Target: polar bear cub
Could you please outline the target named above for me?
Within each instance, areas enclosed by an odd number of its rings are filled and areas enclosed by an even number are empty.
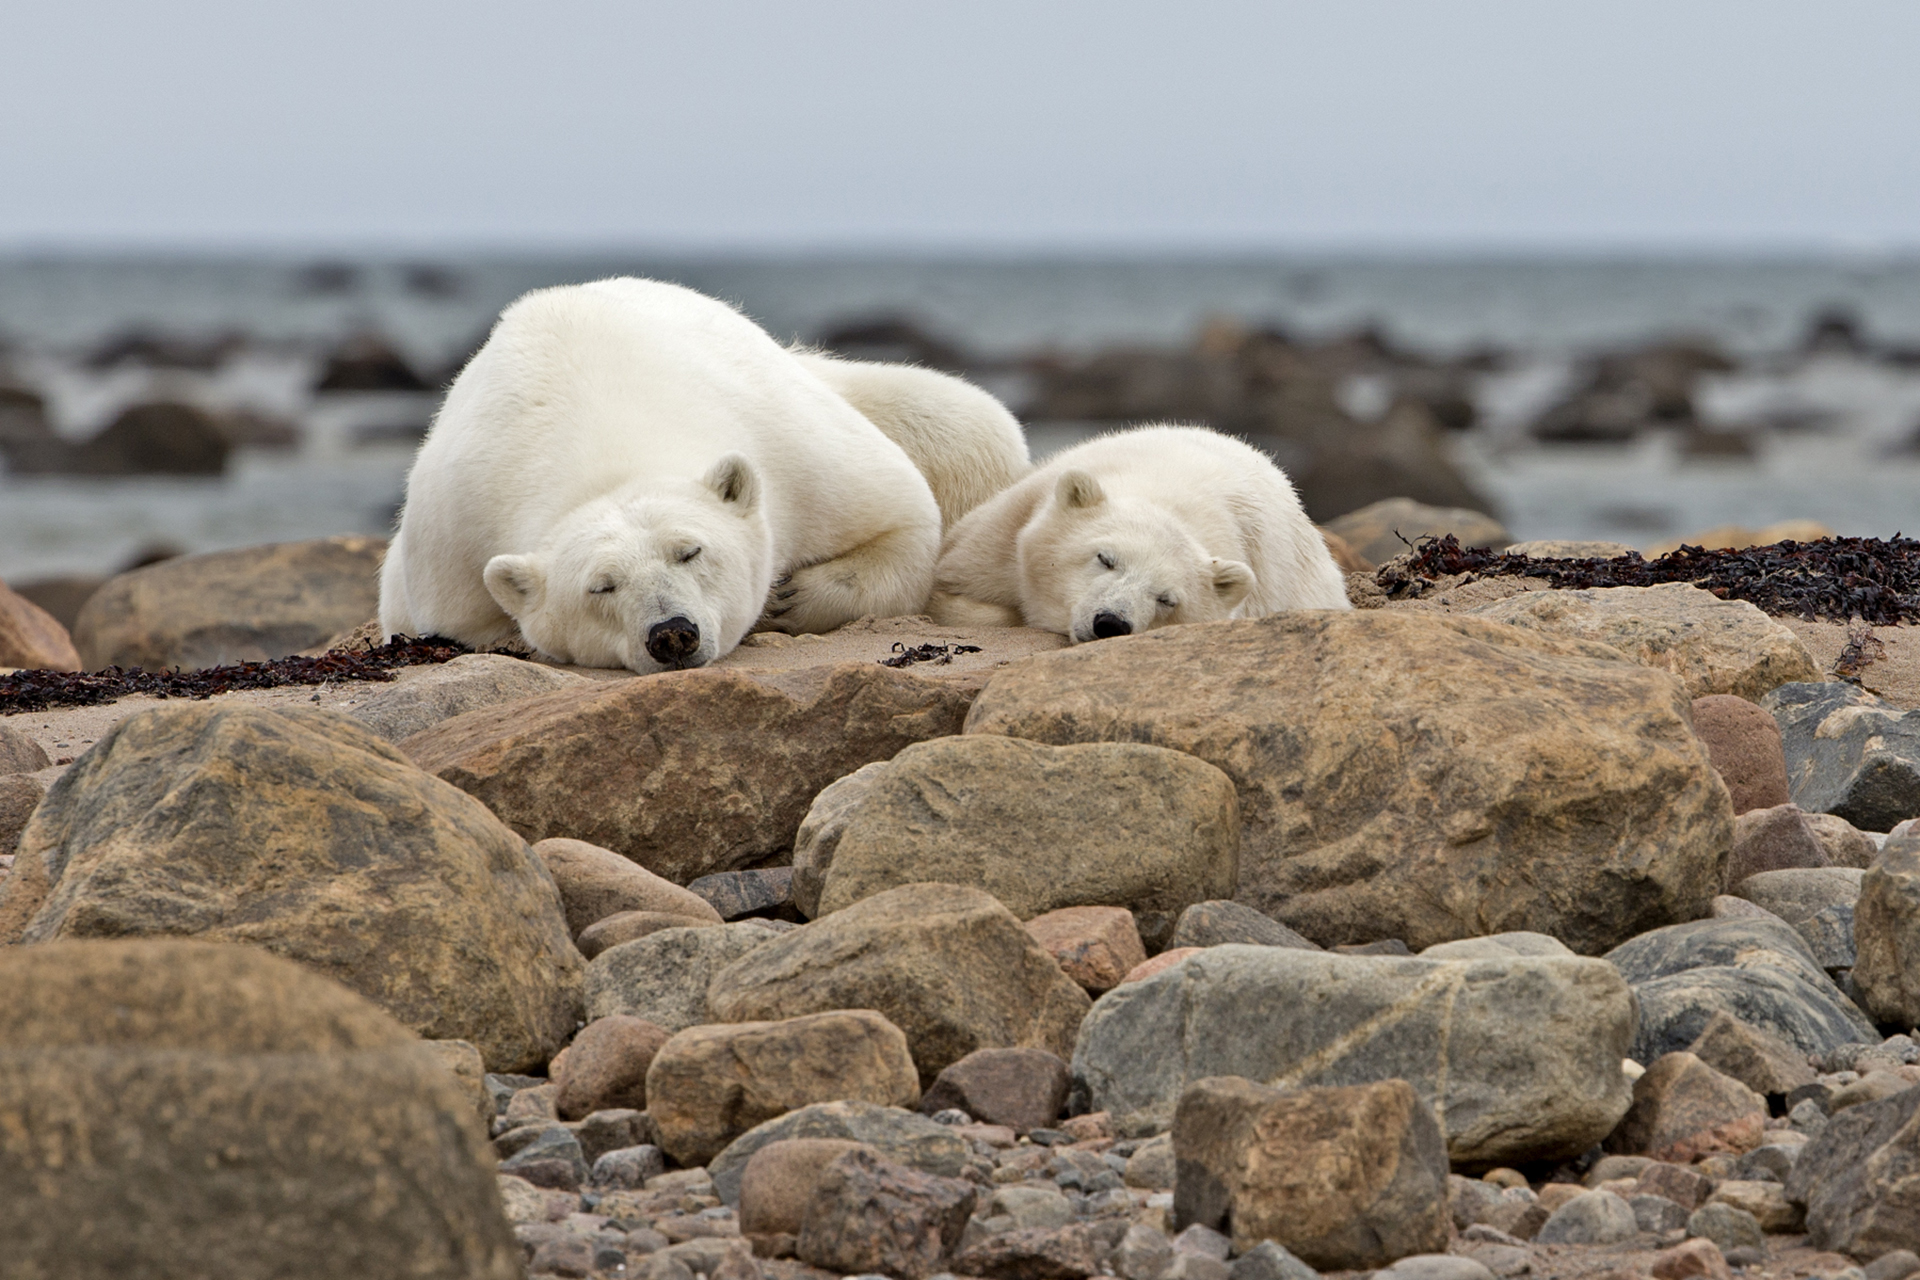
[[[1026,439],[1018,420],[993,395],[959,378],[917,366],[848,360],[817,351],[795,349],[793,354],[809,370],[849,402],[906,452],[928,483],[941,510],[944,528],[949,530],[969,511],[1017,482],[1032,470]]]
[[[863,615],[917,612],[929,593],[941,532],[940,508],[908,454],[753,323],[727,305],[676,285],[635,279],[615,279],[532,292],[510,306],[451,388],[408,477],[404,513],[381,572],[381,625],[386,634],[440,634],[481,647],[520,637],[553,660],[647,672],[703,665],[730,651],[757,621],[789,631],[824,631]]]
[[[1061,632],[1076,642],[1125,635],[1168,625],[1255,616],[1292,608],[1349,609],[1342,576],[1286,477],[1265,455],[1238,441],[1199,427],[1150,426],[1100,436],[1057,454],[1016,485],[972,511],[950,533],[936,571],[931,607],[936,620],[951,625],[1020,625]]]

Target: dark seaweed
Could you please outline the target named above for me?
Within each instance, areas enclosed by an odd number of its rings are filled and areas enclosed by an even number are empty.
[[[1710,550],[1688,545],[1650,561],[1635,552],[1609,559],[1545,559],[1462,546],[1453,535],[1423,538],[1410,554],[1380,568],[1375,580],[1393,598],[1418,596],[1439,577],[1466,574],[1476,577],[1521,576],[1541,578],[1562,589],[1690,583],[1723,599],[1747,601],[1772,615],[1884,625],[1920,620],[1920,541],[1896,535],[1891,539],[1836,537],[1805,543],[1790,541],[1735,550]]]
[[[391,682],[394,668],[443,662],[472,651],[458,642],[438,637],[415,638],[397,637],[383,645],[336,649],[318,657],[297,656],[190,671],[173,670],[158,672],[112,667],[96,672],[21,671],[0,677],[0,714],[109,703],[129,694],[146,693],[161,698],[185,697],[200,699],[235,690],[323,684],[336,681]]]
[[[917,663],[950,664],[954,657],[963,654],[981,652],[980,646],[960,644],[949,646],[928,643],[909,648],[901,642],[895,642],[892,646],[893,657],[878,660],[880,664],[892,668],[904,668]]]

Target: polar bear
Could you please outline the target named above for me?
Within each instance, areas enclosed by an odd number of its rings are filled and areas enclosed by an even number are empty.
[[[991,394],[957,377],[918,366],[848,360],[816,350],[794,348],[795,357],[903,449],[927,481],[942,512],[943,529],[949,530],[969,511],[1017,482],[1032,470],[1025,434],[1016,418]]]
[[[1075,642],[1125,635],[1168,625],[1255,616],[1286,608],[1349,609],[1342,576],[1283,473],[1267,457],[1244,443],[1200,427],[1149,426],[1102,435],[1057,454],[1017,484],[973,511],[949,533],[936,573],[931,608],[936,620],[951,625],[1027,625],[1058,632]]]
[[[669,283],[624,278],[536,291],[513,303],[451,387],[408,477],[405,507],[381,575],[381,629],[387,634],[440,634],[480,647],[522,638],[555,661],[644,671],[701,666],[729,652],[755,623],[788,631],[825,631],[858,617],[916,612],[928,598],[941,532],[941,514],[930,488],[905,452],[750,320],[718,301]]]

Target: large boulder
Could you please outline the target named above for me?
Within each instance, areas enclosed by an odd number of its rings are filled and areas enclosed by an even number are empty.
[[[1906,818],[1920,816],[1920,710],[1904,711],[1853,685],[1836,682],[1785,684],[1761,701],[1780,727],[1792,798],[1804,810],[1836,814],[1862,830],[1884,832]]]
[[[1083,1025],[1073,1060],[1076,1086],[1089,1108],[1111,1111],[1117,1130],[1135,1135],[1166,1128],[1185,1087],[1204,1076],[1239,1075],[1278,1087],[1343,1086],[1402,1077],[1436,1110],[1454,1164],[1484,1167],[1579,1154],[1606,1135],[1627,1110],[1632,1096],[1619,1064],[1633,1035],[1633,997],[1616,971],[1601,961],[1578,957],[1456,961],[1327,954],[1285,948],[1230,946],[1207,948],[1154,976],[1120,986],[1099,999]]]
[[[904,1031],[925,1087],[946,1067],[982,1047],[1035,1047],[1066,1058],[1091,1001],[1004,906],[980,889],[940,884],[913,884],[879,893],[758,947],[714,975],[707,994],[714,1021],[776,1020],[835,1009],[875,1009]]]
[[[525,843],[472,798],[422,772],[392,747],[341,714],[317,709],[275,711],[244,704],[189,703],[156,707],[116,724],[57,781],[25,830],[15,870],[0,887],[0,943],[95,937],[178,936],[251,943],[300,962],[366,996],[427,1038],[468,1040],[495,1072],[541,1067],[566,1042],[579,1012],[584,962],[571,943],[554,882]]]
[[[432,1280],[511,1280],[521,1274],[519,1249],[500,1205],[491,1156],[470,1100],[431,1050],[371,1003],[310,970],[249,947],[174,940],[64,942],[0,951],[0,1132],[0,1237],[8,1276],[273,1276],[293,1280],[331,1280],[345,1276],[404,1276]]]
[[[1325,1270],[1357,1270],[1382,1266],[1407,1255],[1444,1252],[1451,1238],[1447,1152],[1432,1112],[1404,1079],[1338,1088],[1273,1089],[1243,1078],[1213,1077],[1194,1081],[1182,1094],[1171,1130],[1176,1169],[1174,1205],[1177,1226],[1194,1224],[1229,1232],[1235,1249],[1245,1254],[1264,1240],[1274,1240],[1309,1265]]]
[[[375,687],[347,712],[376,734],[396,743],[458,714],[568,688],[576,688],[590,684],[588,677],[502,654],[463,654],[446,663],[411,671],[400,683]]]
[[[1775,917],[1764,915],[1701,920],[1649,931],[1606,955],[1632,986],[1639,1006],[1639,1022],[1629,1057],[1646,1064],[1665,1054],[1688,1049],[1719,1012],[1774,1034],[1806,1054],[1824,1053],[1842,1044],[1879,1039],[1859,1009],[1837,988],[1794,928]]]
[[[1606,644],[1651,667],[1671,672],[1684,680],[1691,700],[1718,693],[1755,699],[1782,684],[1819,678],[1811,656],[1794,632],[1746,601],[1722,600],[1707,591],[1681,582],[1645,587],[1622,587],[1525,593],[1472,609],[1474,615],[1534,630]]]
[[[1689,701],[1675,677],[1627,662],[1616,650],[1474,619],[1409,611],[1377,610],[1346,613],[1299,611],[1255,620],[1170,628],[1028,658],[995,674],[969,714],[966,730],[1051,742],[1142,742],[1187,751],[1228,773],[1240,794],[1242,828],[1239,898],[1324,946],[1398,937],[1416,949],[1451,939],[1516,930],[1550,933],[1581,953],[1598,952],[1648,928],[1705,914],[1732,836],[1728,794],[1689,724]]]
[[[1808,1243],[1816,1248],[1836,1250],[1866,1262],[1920,1241],[1920,1089],[1908,1089],[1882,1099],[1853,1106],[1834,1116],[1802,1150],[1785,1179],[1788,1200],[1805,1207]]]
[[[1920,833],[1890,836],[1873,867],[1862,874],[1859,897],[1855,903],[1854,936],[1857,954],[1852,979],[1866,1012],[1877,1021],[1907,1028],[1920,1024]]]
[[[284,657],[316,646],[370,618],[378,609],[378,571],[386,549],[383,539],[344,536],[175,557],[112,578],[88,599],[75,624],[74,641],[86,670],[112,666],[161,670],[176,667],[191,669]]]
[[[902,1031],[870,1009],[832,1011],[783,1021],[698,1026],[679,1031],[654,1055],[646,1077],[647,1106],[661,1147],[682,1166],[704,1165],[752,1127],[812,1103],[851,1099],[910,1109],[921,1099],[918,1076]]]
[[[836,783],[817,798],[795,840],[795,902],[810,915],[826,915],[874,893],[908,883],[935,881],[983,888],[1024,920],[1065,906],[1124,906],[1132,911],[1145,944],[1164,947],[1182,910],[1196,902],[1232,895],[1238,878],[1239,813],[1233,782],[1217,768],[1180,752],[1134,743],[1102,743],[1057,747],[989,735],[970,735],[917,744]]]
[[[0,583],[0,668],[13,668],[76,671],[81,669],[81,659],[65,627],[37,604]]]
[[[565,835],[611,849],[676,883],[783,858],[816,793],[868,762],[889,759],[917,741],[958,732],[972,694],[962,686],[868,663],[752,673],[715,669],[665,673],[642,679],[600,682],[455,717],[403,743],[421,766],[478,797],[530,841]]]

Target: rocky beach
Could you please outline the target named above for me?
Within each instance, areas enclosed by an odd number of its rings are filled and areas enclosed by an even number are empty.
[[[1813,540],[1738,553],[1800,566],[1729,591],[1726,553],[1648,561],[1621,548],[1504,543],[1481,515],[1398,499],[1330,521],[1356,608],[1158,630],[1069,648],[1052,633],[872,618],[820,637],[761,634],[709,669],[640,676],[425,645],[373,662],[376,539],[340,538],[161,560],[99,586],[68,628],[15,592],[0,596],[0,879],[0,1218],[11,1273],[805,1278],[849,1275],[1246,1280],[1374,1273],[1389,1277],[1908,1276],[1920,1236],[1920,1046],[1920,607],[1911,541]],[[1877,583],[1878,618],[1773,614],[1744,598],[1854,599]],[[1376,528],[1427,540],[1375,567]],[[179,672],[159,698],[113,668]],[[1653,565],[1671,582],[1579,585]]]

